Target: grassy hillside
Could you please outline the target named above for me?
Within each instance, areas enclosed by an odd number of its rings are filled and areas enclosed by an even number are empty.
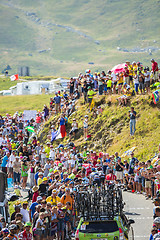
[[[159,43],[160,39],[159,18],[160,1],[156,0],[140,0],[121,1],[113,0],[78,0],[61,1],[49,0],[22,0],[0,0],[0,27],[1,37],[0,46],[1,54],[0,58],[1,70],[8,64],[12,67],[11,73],[15,73],[18,66],[29,66],[32,75],[61,75],[68,76],[76,74],[84,69],[91,67],[94,70],[108,69],[119,62],[123,62],[127,59],[131,60],[140,60],[145,64],[150,65],[149,61],[152,56],[159,61]],[[133,52],[131,49],[138,47],[138,52]],[[94,65],[89,65],[88,62],[94,62]],[[121,47],[122,51],[117,50],[117,47]],[[130,52],[123,52],[124,48]],[[152,53],[147,50],[152,48]],[[146,52],[140,50],[146,48]]]
[[[17,111],[19,112],[23,112],[25,110],[42,110],[44,105],[45,104],[49,105],[49,102],[51,95],[46,94],[48,95],[34,95],[16,96],[0,96],[0,113],[1,115],[5,115],[6,113],[13,114]]]
[[[82,104],[82,98],[78,103],[76,107],[77,111],[69,118],[69,124],[68,122],[67,132],[69,132],[71,128],[72,119],[76,118],[78,122],[80,129],[77,138],[74,142],[77,147],[81,149],[85,145],[94,150],[109,152],[110,154],[114,154],[115,150],[122,154],[127,150],[133,147],[136,147],[135,153],[139,160],[146,160],[154,156],[154,155],[158,150],[158,145],[160,141],[159,130],[160,132],[160,111],[159,113],[160,104],[155,106],[152,101],[152,96],[139,96],[132,98],[128,106],[123,108],[119,106],[117,100],[116,101],[117,96],[102,96],[104,97],[95,98],[96,106],[100,105],[103,109],[103,113],[96,118],[93,117],[93,113],[88,112],[88,107]],[[134,137],[130,136],[129,128],[129,124],[128,111],[130,110],[130,106],[134,106],[137,113],[137,117],[136,130]],[[45,125],[40,135],[41,141],[46,142],[49,129],[50,129],[50,124],[55,124],[57,128],[57,117],[52,117]],[[89,134],[91,134],[91,140],[85,142],[83,136],[83,120],[85,114],[89,114]],[[68,137],[63,140],[58,140],[53,143],[54,146],[58,146],[60,142],[66,144],[68,140]]]

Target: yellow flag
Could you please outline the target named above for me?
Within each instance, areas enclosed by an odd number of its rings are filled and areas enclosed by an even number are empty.
[[[93,107],[94,109],[95,103],[93,97],[91,103],[90,107],[90,111],[92,111]]]

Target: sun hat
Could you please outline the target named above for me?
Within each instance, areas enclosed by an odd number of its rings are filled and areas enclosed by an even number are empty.
[[[47,177],[44,177],[43,179],[43,183],[45,181],[48,181]]]
[[[16,220],[16,226],[17,224],[20,228],[20,229],[24,227],[24,224],[20,221],[22,220],[18,220],[17,222]]]
[[[153,222],[154,224],[158,223],[156,224],[160,224],[160,217],[156,217]]]
[[[38,186],[34,186],[32,189],[33,192],[37,192],[38,190]]]
[[[43,175],[43,174],[44,173],[40,172],[39,171],[38,176]]]
[[[37,198],[37,201],[41,201],[42,199],[41,195],[40,197],[39,195]]]
[[[25,227],[29,226],[29,227],[33,226],[31,224],[31,222],[26,222],[24,226]]]
[[[58,190],[54,189],[53,188],[52,193],[57,193],[57,191]]]

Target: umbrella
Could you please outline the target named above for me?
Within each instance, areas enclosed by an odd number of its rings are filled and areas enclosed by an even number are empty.
[[[28,126],[24,129],[27,129],[29,133],[30,132],[35,132],[34,129],[34,127]]]
[[[121,157],[125,157],[130,155],[136,148],[137,147],[133,147],[123,153],[121,156]]]
[[[125,63],[121,63],[123,64],[119,64],[113,67],[111,71],[115,73],[119,73],[124,71],[124,67],[128,65]]]

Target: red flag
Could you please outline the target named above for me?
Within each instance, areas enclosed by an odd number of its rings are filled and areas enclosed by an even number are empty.
[[[20,75],[17,74],[13,75],[10,77],[11,81],[14,81],[19,80],[19,76]]]

